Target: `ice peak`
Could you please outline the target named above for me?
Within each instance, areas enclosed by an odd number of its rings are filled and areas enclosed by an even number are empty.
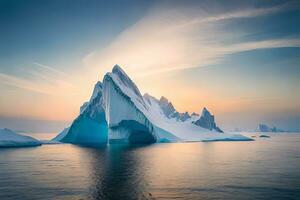
[[[102,93],[102,90],[103,84],[99,81],[95,84],[94,89],[92,95],[90,99],[91,100],[92,100],[96,97],[98,97],[96,96],[100,93]]]
[[[198,120],[193,122],[195,124],[204,128],[206,128],[210,130],[215,130],[219,132],[224,132],[216,125],[214,115],[213,115],[208,111],[206,107],[204,107],[202,111],[202,113],[199,119]]]
[[[129,77],[125,72],[119,65],[115,65],[112,70],[112,77],[113,76],[115,76],[118,80],[118,84],[119,86],[122,85],[128,88],[129,88],[134,91],[134,93],[140,97],[142,97],[142,96],[140,92],[135,84]],[[109,76],[111,76],[111,74],[108,73]]]
[[[200,115],[194,112],[190,115],[193,116],[198,116]]]
[[[132,81],[122,68],[118,65],[114,65],[113,70],[112,68],[112,73],[117,76],[118,76],[120,80],[123,80],[121,81],[127,84],[129,83],[130,84],[135,84]]]
[[[100,81],[98,81],[95,85],[95,87],[102,88],[103,86],[102,82]]]
[[[146,93],[142,96],[145,98],[149,98],[152,97],[150,94]]]
[[[169,101],[166,97],[162,96],[159,101],[159,104],[163,111],[166,116],[168,117],[175,112],[177,111],[175,109],[171,102],[169,102]]]
[[[188,112],[184,112],[186,113],[182,113],[180,116],[180,120],[183,121],[184,121],[190,118],[190,116]]]
[[[204,117],[207,116],[211,116],[211,114],[205,106],[202,111],[202,115],[200,115]]]
[[[147,93],[146,92],[143,96],[143,98],[147,100],[149,103],[150,99],[156,99],[154,100],[158,101],[156,98]]]
[[[159,101],[162,103],[167,103],[165,104],[169,103],[168,99],[166,97],[162,96],[161,97]]]
[[[113,73],[116,73],[120,71],[124,73],[124,72],[121,67],[117,64],[115,64],[112,70]]]

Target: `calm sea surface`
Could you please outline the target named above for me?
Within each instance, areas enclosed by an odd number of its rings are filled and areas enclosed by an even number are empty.
[[[257,138],[252,142],[221,142],[199,143],[158,144],[146,146],[133,146],[112,145],[105,147],[92,148],[66,144],[56,145],[44,145],[40,147],[28,148],[14,148],[0,149],[0,199],[20,199],[24,200],[47,199],[114,199],[118,200],[137,199],[265,199],[300,199],[300,134],[292,134],[271,134],[271,138]],[[40,134],[40,138],[45,139],[52,136]]]

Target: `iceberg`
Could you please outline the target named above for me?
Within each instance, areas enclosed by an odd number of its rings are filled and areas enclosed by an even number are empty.
[[[263,132],[271,132],[271,127],[270,129],[267,125],[263,124],[259,124],[258,129],[258,131]]]
[[[164,97],[159,100],[148,94],[142,96],[138,88],[123,70],[117,65],[115,65],[111,73],[106,74],[103,81],[103,96],[104,108],[106,115],[106,119],[108,126],[108,133],[110,142],[115,143],[143,143],[166,142],[203,141],[201,140],[213,139],[228,140],[228,138],[232,138],[232,140],[247,140],[247,137],[240,135],[233,135],[224,133],[220,134],[220,131],[215,124],[213,116],[210,116],[214,125],[212,128],[202,127],[191,121],[196,118],[197,114],[193,114],[193,118],[187,113],[181,114],[175,110],[174,106]],[[172,117],[173,113],[179,113],[180,118]]]
[[[276,128],[275,126],[272,128],[267,125],[263,124],[259,124],[258,129],[256,129],[260,132],[284,132],[286,131]]]
[[[25,136],[17,133],[9,129],[5,128],[4,129],[0,129],[0,147],[25,147],[40,146],[42,143],[40,141],[33,138],[29,136]]]
[[[107,143],[108,137],[107,124],[105,118],[105,113],[103,108],[102,89],[103,84],[99,81],[95,86],[91,97],[89,101],[83,104],[80,109],[80,113],[78,117],[74,120],[70,127],[61,132],[57,137],[53,138],[54,141],[63,142],[63,143],[84,144]]]
[[[53,141],[78,144],[99,143],[151,144],[152,143],[204,141],[236,141],[253,140],[241,135],[235,135],[224,133],[217,127],[213,117],[205,107],[201,116],[196,113],[189,114],[188,112],[181,113],[177,111],[173,105],[167,98],[163,97],[157,99],[149,94],[142,95],[135,83],[129,77],[118,65],[115,65],[112,70],[104,76],[103,81],[96,84],[90,100],[81,106],[79,115],[73,122],[71,126],[60,133]]]

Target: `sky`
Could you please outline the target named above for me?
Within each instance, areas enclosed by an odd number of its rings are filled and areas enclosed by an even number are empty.
[[[300,1],[253,1],[188,1],[122,0],[116,1],[86,0],[53,0],[49,1],[27,0],[0,0],[0,87],[1,91],[0,106],[0,126],[21,130],[41,132],[58,131],[69,124],[78,114],[80,106],[89,99],[95,83],[102,78],[116,64],[120,65],[138,86],[142,93],[149,93],[158,98],[165,95],[179,111],[200,112],[205,106],[215,115],[218,125],[227,131],[236,128],[244,130],[252,130],[262,123],[292,131],[300,131]]]

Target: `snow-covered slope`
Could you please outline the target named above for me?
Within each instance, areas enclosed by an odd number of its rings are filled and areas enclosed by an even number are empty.
[[[158,100],[148,94],[142,96],[136,85],[133,82],[117,64],[113,69],[111,73],[106,74],[103,81],[103,94],[104,108],[109,129],[109,137],[111,141],[118,142],[127,142],[131,143],[140,142],[148,143],[157,142],[197,141],[208,140],[228,140],[228,138],[237,138],[237,136],[223,133],[222,134],[213,129],[212,130],[198,126],[188,119],[193,117],[189,116],[184,120],[179,120],[169,115],[176,112],[174,108],[165,98]],[[239,135],[240,140],[246,140],[250,138]]]
[[[56,137],[52,140],[68,143],[82,144],[99,143],[107,143],[108,138],[107,131],[107,124],[105,118],[105,113],[103,108],[102,89],[102,84],[103,83],[99,82],[95,85],[93,93],[89,101],[83,104],[80,109],[80,113],[78,117],[74,120],[71,126]]]
[[[9,129],[3,128],[5,129],[0,129],[0,147],[22,147],[37,146],[41,145],[41,142],[31,137],[18,134],[15,132]]]
[[[200,115],[196,113],[192,113],[190,116],[188,112],[181,113],[176,110],[171,102],[165,97],[162,97],[158,100],[156,100],[163,112],[166,117],[172,119],[172,118],[182,122],[189,121],[196,125],[210,130],[214,130],[218,132],[224,132],[216,125],[214,115],[210,115],[212,114],[205,108],[203,108],[201,116]],[[145,94],[144,97],[150,96],[149,94]]]
[[[170,133],[176,137],[180,139],[180,141],[214,141],[212,140],[219,141],[228,141],[231,139],[235,141],[239,140],[240,141],[253,140],[249,138],[242,135],[235,135],[224,133],[217,132],[216,130],[211,130],[198,126],[193,123],[192,119],[194,119],[199,116],[195,114],[190,119],[183,121],[179,121],[173,118],[170,119],[165,117],[164,113],[160,107],[157,99],[153,97],[146,93],[144,96],[145,101],[149,106],[149,119],[158,127]]]

